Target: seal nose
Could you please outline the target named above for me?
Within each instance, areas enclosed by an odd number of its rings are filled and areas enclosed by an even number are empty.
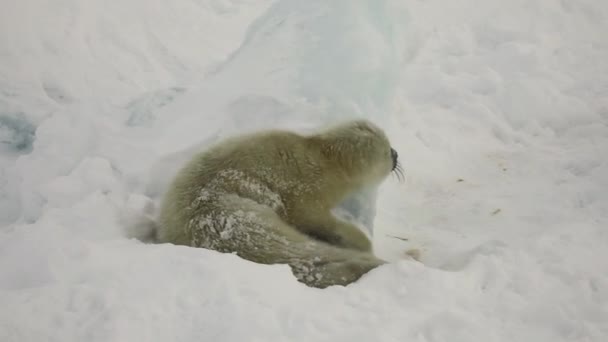
[[[391,149],[391,156],[393,164],[393,170],[397,167],[398,155],[397,151],[392,148]]]

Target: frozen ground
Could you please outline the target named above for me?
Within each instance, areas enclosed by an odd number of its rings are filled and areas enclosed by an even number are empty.
[[[243,0],[75,1],[3,0],[0,17],[0,341],[499,341],[607,341],[608,329],[608,3],[604,1],[513,0],[401,1]],[[125,208],[139,208],[147,197],[156,199],[179,161],[194,149],[231,134],[271,126],[306,131],[335,120],[356,116],[370,118],[385,127],[401,157],[407,176],[405,183],[389,178],[380,190],[374,236],[376,253],[394,262],[373,271],[354,285],[317,290],[296,282],[287,266],[264,266],[212,251],[165,245],[147,245],[125,238],[116,216]],[[405,249],[420,248],[423,263],[403,259]]]

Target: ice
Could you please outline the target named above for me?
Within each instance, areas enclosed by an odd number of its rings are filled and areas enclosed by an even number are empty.
[[[202,0],[89,2],[23,0],[3,3],[0,19],[0,341],[484,341],[608,341],[608,35],[608,3],[590,0],[486,1],[309,0]],[[169,245],[146,244],[128,238],[122,222],[124,211],[143,211],[157,202],[176,170],[196,151],[230,135],[271,127],[307,132],[341,119],[365,116],[385,128],[405,170],[405,182],[390,177],[379,189],[376,208],[364,207],[374,219],[375,253],[391,262],[350,285],[319,290],[298,283],[286,265],[262,265],[213,251]],[[409,259],[405,252],[419,249],[421,262]]]

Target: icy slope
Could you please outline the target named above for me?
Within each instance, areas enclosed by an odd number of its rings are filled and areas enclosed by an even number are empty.
[[[0,340],[5,341],[312,341],[605,341],[608,337],[608,83],[608,6],[600,1],[410,1],[192,1],[52,2],[29,1],[4,4],[0,17],[0,220],[4,225],[0,234]],[[371,272],[354,285],[318,290],[297,283],[286,266],[259,265],[211,251],[166,245],[146,245],[125,238],[116,216],[126,207],[139,208],[149,195],[154,200],[177,165],[195,149],[228,135],[269,126],[305,131],[337,119],[358,116],[371,118],[386,128],[405,165],[407,181],[387,180],[379,193],[374,245],[378,254],[394,262]],[[405,250],[421,249],[422,263],[403,259]]]
[[[180,93],[191,82],[201,78],[238,47],[249,23],[269,5],[270,1],[134,1],[118,4],[109,4],[104,1],[81,3],[77,1],[52,2],[26,0],[4,4],[0,16],[0,137],[3,160],[29,151],[34,140],[39,150],[30,157],[48,163],[39,155],[57,153],[62,155],[49,156],[56,171],[38,172],[35,167],[24,167],[23,184],[35,189],[54,177],[67,173],[97,148],[104,149],[109,144],[99,143],[99,139],[115,140],[111,132],[147,119],[146,107],[162,105]],[[0,211],[0,222],[13,221],[21,209],[14,201],[16,176],[3,166],[1,179],[10,178],[0,188],[11,193]],[[44,200],[28,198],[21,201],[24,207],[35,207],[33,213],[26,210],[22,214],[28,221],[40,215],[37,202]],[[66,135],[64,129],[70,129],[70,135]]]

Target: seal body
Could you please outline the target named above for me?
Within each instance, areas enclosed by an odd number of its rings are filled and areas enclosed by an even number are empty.
[[[348,122],[320,133],[307,136],[281,130],[267,131],[228,139],[195,156],[176,176],[162,201],[156,236],[158,241],[211,249],[222,252],[234,253],[247,260],[267,264],[283,263],[290,265],[296,278],[307,285],[321,288],[333,285],[346,285],[356,280],[370,270],[384,263],[373,255],[370,241],[360,229],[333,216],[330,211],[348,195],[364,187],[380,183],[395,167],[396,155],[383,131],[369,121],[358,120]]]

